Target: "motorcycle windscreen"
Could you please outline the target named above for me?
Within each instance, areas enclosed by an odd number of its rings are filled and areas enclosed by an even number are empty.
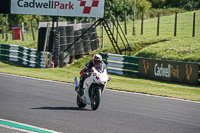
[[[103,73],[104,71],[104,65],[101,63],[97,63],[94,67],[98,72]]]

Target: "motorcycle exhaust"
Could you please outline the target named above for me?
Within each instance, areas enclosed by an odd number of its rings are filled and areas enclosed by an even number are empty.
[[[79,85],[78,77],[75,77],[75,87],[78,87]]]

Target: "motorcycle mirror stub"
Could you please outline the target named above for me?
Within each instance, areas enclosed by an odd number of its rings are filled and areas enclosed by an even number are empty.
[[[95,72],[97,71],[93,66],[92,68],[93,72],[97,73]]]

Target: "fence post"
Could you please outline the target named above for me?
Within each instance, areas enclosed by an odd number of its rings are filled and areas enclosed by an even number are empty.
[[[2,17],[2,39],[4,39],[4,22]]]
[[[24,41],[24,33],[23,28],[24,30],[23,25],[25,24],[20,22],[21,33],[22,37],[22,41]]]
[[[136,4],[136,0],[134,0],[134,4],[133,15],[133,35],[135,35],[135,16]]]
[[[12,40],[14,40],[14,36],[13,27],[13,21],[11,19],[11,24],[12,36]]]
[[[193,37],[195,37],[195,23],[196,13],[194,11],[193,22]]]
[[[8,14],[6,14],[6,41],[8,41]]]
[[[125,31],[125,35],[127,35],[127,23],[126,20],[127,22],[126,18],[127,20],[126,15],[126,10],[124,13],[124,25]]]
[[[175,12],[175,23],[174,32],[174,36],[178,35],[177,34],[177,16],[178,12]]]
[[[157,29],[157,36],[159,36],[159,32],[160,22],[160,12],[158,12],[158,16]]]
[[[103,23],[101,23],[102,29],[102,48],[104,48],[104,28]]]
[[[141,35],[143,35],[143,25],[144,13],[142,13],[141,26]]]
[[[32,33],[33,41],[35,41],[35,38],[33,29],[32,20],[30,20],[31,28]]]

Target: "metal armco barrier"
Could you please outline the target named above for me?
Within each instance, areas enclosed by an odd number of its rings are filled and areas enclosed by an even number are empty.
[[[6,60],[15,62],[23,64],[25,66],[36,68],[42,68],[51,67],[51,53],[47,52],[39,52],[35,49],[31,49],[24,47],[16,45],[2,44],[0,44],[0,60]],[[47,56],[49,57],[46,57]]]
[[[101,52],[100,53],[100,54],[102,57],[105,63],[107,64],[108,68],[108,72],[111,73],[122,75],[125,74],[132,75],[134,74],[138,74],[138,59],[140,58],[136,57],[122,55],[112,54],[108,54]]]

